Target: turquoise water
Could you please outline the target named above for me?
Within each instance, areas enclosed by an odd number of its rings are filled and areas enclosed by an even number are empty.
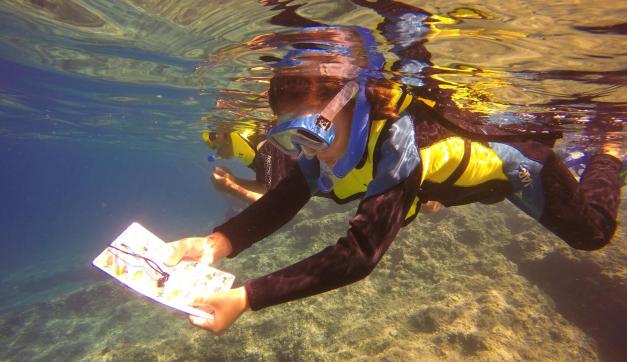
[[[270,115],[263,96],[268,75],[258,57],[272,52],[249,53],[240,45],[256,36],[314,23],[360,25],[374,30],[381,18],[371,10],[350,1],[167,2],[82,0],[78,1],[9,1],[0,3],[0,201],[0,272],[0,360],[21,361],[48,360],[469,360],[624,360],[627,356],[622,336],[627,326],[627,251],[623,229],[619,229],[613,244],[596,253],[576,252],[508,205],[456,207],[434,217],[421,216],[404,230],[374,273],[364,281],[338,291],[245,315],[226,335],[217,338],[190,326],[183,316],[135,296],[91,268],[91,260],[132,221],[138,221],[165,240],[207,233],[240,205],[212,188],[206,146],[199,135],[209,126],[226,128],[243,126],[265,127]],[[624,120],[627,108],[624,4],[598,1],[570,2],[498,2],[434,4],[420,1],[410,3],[441,17],[427,45],[442,80],[456,91],[460,105],[482,112],[500,112],[525,118],[544,114],[539,120],[566,132],[560,146],[587,145],[586,125],[597,119]],[[318,199],[281,232],[221,267],[234,273],[241,282],[288,265],[333,243],[345,230],[354,204],[339,208]],[[233,161],[218,162],[249,178],[252,172]],[[378,49],[393,60],[392,45],[382,42]],[[624,201],[618,223],[626,223]]]

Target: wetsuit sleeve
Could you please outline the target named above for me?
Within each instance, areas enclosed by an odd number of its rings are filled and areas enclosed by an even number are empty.
[[[292,167],[287,176],[263,196],[240,213],[223,224],[215,228],[214,232],[221,232],[230,240],[233,250],[228,257],[232,258],[256,242],[271,234],[293,218],[308,201],[310,197],[309,187],[302,173],[298,167]]]
[[[406,214],[415,196],[416,188],[415,172],[407,179],[381,194],[364,199],[359,205],[357,213],[350,221],[350,227],[346,235],[339,239],[337,243],[297,263],[262,277],[248,281],[245,285],[250,307],[254,310],[321,293],[355,282],[365,277],[372,271],[392,242],[403,223]]]
[[[280,151],[276,146],[269,142],[264,142],[258,153],[262,161],[262,165],[260,168],[260,172],[256,172],[257,181],[264,184],[268,190],[274,187],[284,178],[288,175],[289,170],[297,165],[296,161],[289,156]]]

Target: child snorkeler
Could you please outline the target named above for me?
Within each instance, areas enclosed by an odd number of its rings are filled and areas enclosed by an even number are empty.
[[[322,293],[357,281],[367,276],[376,266],[402,226],[411,221],[422,202],[434,200],[450,207],[474,202],[495,203],[506,198],[577,250],[596,250],[609,243],[615,231],[620,195],[621,150],[615,147],[592,157],[579,184],[552,148],[550,135],[509,132],[497,127],[475,125],[465,121],[470,115],[456,107],[450,96],[427,77],[416,79],[424,83],[411,89],[376,75],[383,63],[370,46],[375,42],[366,30],[356,27],[322,27],[305,30],[308,46],[300,46],[275,66],[268,93],[270,106],[278,119],[278,125],[269,132],[268,139],[285,153],[298,156],[298,164],[272,189],[238,215],[219,226],[208,236],[183,239],[170,244],[175,249],[166,263],[174,264],[183,259],[214,262],[225,257],[233,258],[254,243],[271,234],[292,218],[316,192],[324,192],[341,201],[360,199],[356,214],[349,222],[350,228],[335,244],[295,264],[247,282],[241,287],[207,296],[199,296],[194,305],[214,314],[214,319],[189,318],[193,324],[216,333],[224,332],[247,309],[255,310]],[[410,22],[427,18],[424,13],[406,15]],[[405,46],[402,50],[422,50]]]
[[[264,137],[261,138],[255,135],[247,136],[247,132],[232,132],[228,133],[204,132],[202,137],[215,154],[209,155],[208,159],[212,162],[218,158],[223,159],[237,158],[254,172],[256,179],[245,179],[234,175],[229,169],[216,166],[213,170],[211,175],[212,181],[218,190],[223,191],[248,204],[256,201],[286,176],[288,170],[296,165],[295,159],[282,152]],[[420,212],[427,214],[437,213],[443,205],[435,201],[429,201],[421,206]]]

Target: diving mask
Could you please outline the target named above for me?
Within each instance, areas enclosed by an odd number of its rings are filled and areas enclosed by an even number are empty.
[[[335,138],[334,121],[338,114],[359,91],[359,84],[355,81],[349,81],[327,105],[321,112],[287,119],[279,122],[280,124],[269,131],[268,135],[268,139],[281,150],[289,155],[296,156],[305,150],[321,151],[329,147]]]

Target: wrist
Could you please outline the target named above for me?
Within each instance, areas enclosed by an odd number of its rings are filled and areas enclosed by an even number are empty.
[[[249,305],[247,292],[245,287],[241,286],[236,289],[238,293],[240,309],[242,312],[246,311],[250,309]]]
[[[213,244],[214,252],[215,259],[217,260],[227,256],[231,254],[233,249],[230,241],[227,236],[220,232],[214,232],[207,236],[206,239],[207,245]]]

